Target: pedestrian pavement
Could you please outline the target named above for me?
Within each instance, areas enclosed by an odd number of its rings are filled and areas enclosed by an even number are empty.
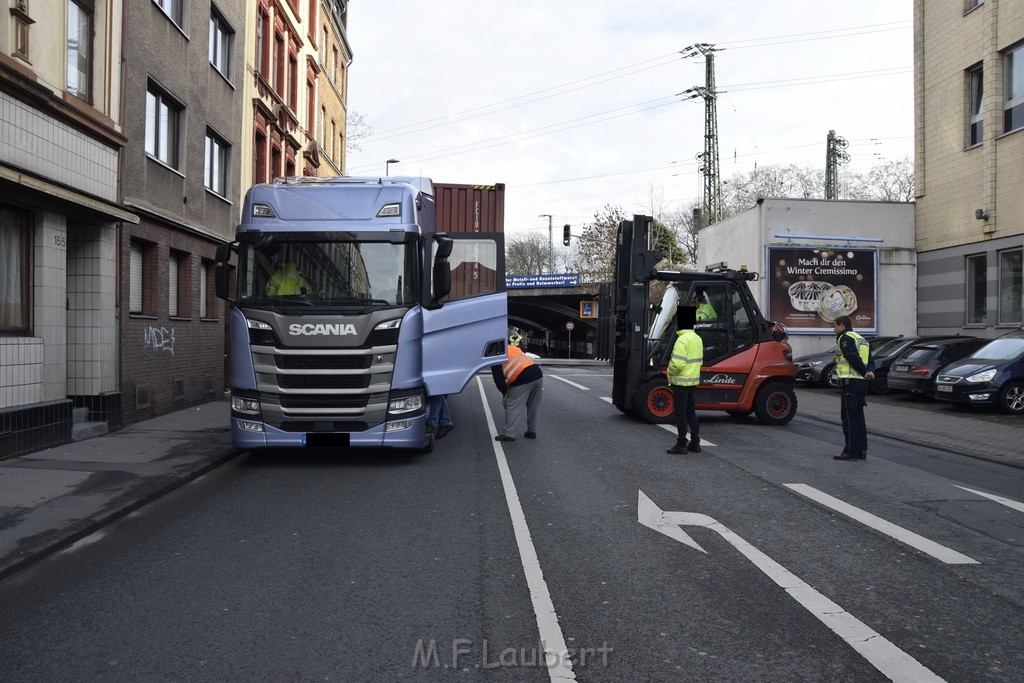
[[[62,550],[118,519],[222,465],[239,454],[230,444],[230,401],[225,398],[133,424],[120,431],[0,461],[0,580],[55,552]],[[866,413],[869,436],[880,436],[962,455],[1024,468],[1024,416],[999,424],[982,421],[941,406],[915,407],[877,403],[870,396]],[[839,425],[839,395],[830,392],[798,390],[798,417]],[[610,367],[606,361],[544,359],[543,367]]]

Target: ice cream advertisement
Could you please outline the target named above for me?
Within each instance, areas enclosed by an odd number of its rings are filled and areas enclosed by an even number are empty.
[[[768,287],[768,319],[783,323],[791,333],[813,333],[832,332],[835,319],[842,315],[850,316],[855,331],[863,333],[877,333],[877,277],[878,251],[874,249],[794,247],[768,247],[766,275]]]

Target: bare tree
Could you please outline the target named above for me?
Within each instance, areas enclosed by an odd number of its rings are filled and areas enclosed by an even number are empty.
[[[373,132],[373,128],[368,124],[364,115],[354,111],[349,111],[346,120],[346,131],[345,144],[347,152],[360,151],[359,141],[369,137]]]
[[[568,270],[579,274],[582,283],[594,283],[609,282],[614,279],[615,247],[619,223],[627,219],[622,207],[607,206],[596,212],[592,223],[584,225],[582,237],[576,239],[566,263]]]
[[[889,160],[876,165],[870,170],[867,176],[868,185],[873,193],[873,197],[884,201],[903,202],[914,202],[916,194],[913,163],[908,157],[898,160]]]
[[[546,234],[542,235],[538,233],[521,233],[510,236],[506,243],[506,272],[510,275],[527,275],[544,273],[549,264],[553,262],[553,251]]]

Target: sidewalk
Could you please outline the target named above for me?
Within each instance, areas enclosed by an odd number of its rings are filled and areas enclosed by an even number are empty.
[[[961,413],[943,404],[930,404],[920,407],[907,407],[878,402],[870,394],[865,412],[870,441],[872,434],[951,453],[981,459],[1024,469],[1024,417],[1013,418],[1013,424],[995,424]],[[798,416],[840,425],[840,394],[831,392],[804,390],[797,388]]]
[[[133,424],[118,432],[0,461],[0,580],[51,553],[69,545],[130,512],[204,474],[237,455],[231,446],[229,425],[230,405],[227,398]]]

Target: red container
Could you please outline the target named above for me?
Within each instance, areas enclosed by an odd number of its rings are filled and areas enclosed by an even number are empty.
[[[433,183],[437,212],[437,231],[453,233],[492,232],[504,232],[504,184],[486,185],[469,185]]]

